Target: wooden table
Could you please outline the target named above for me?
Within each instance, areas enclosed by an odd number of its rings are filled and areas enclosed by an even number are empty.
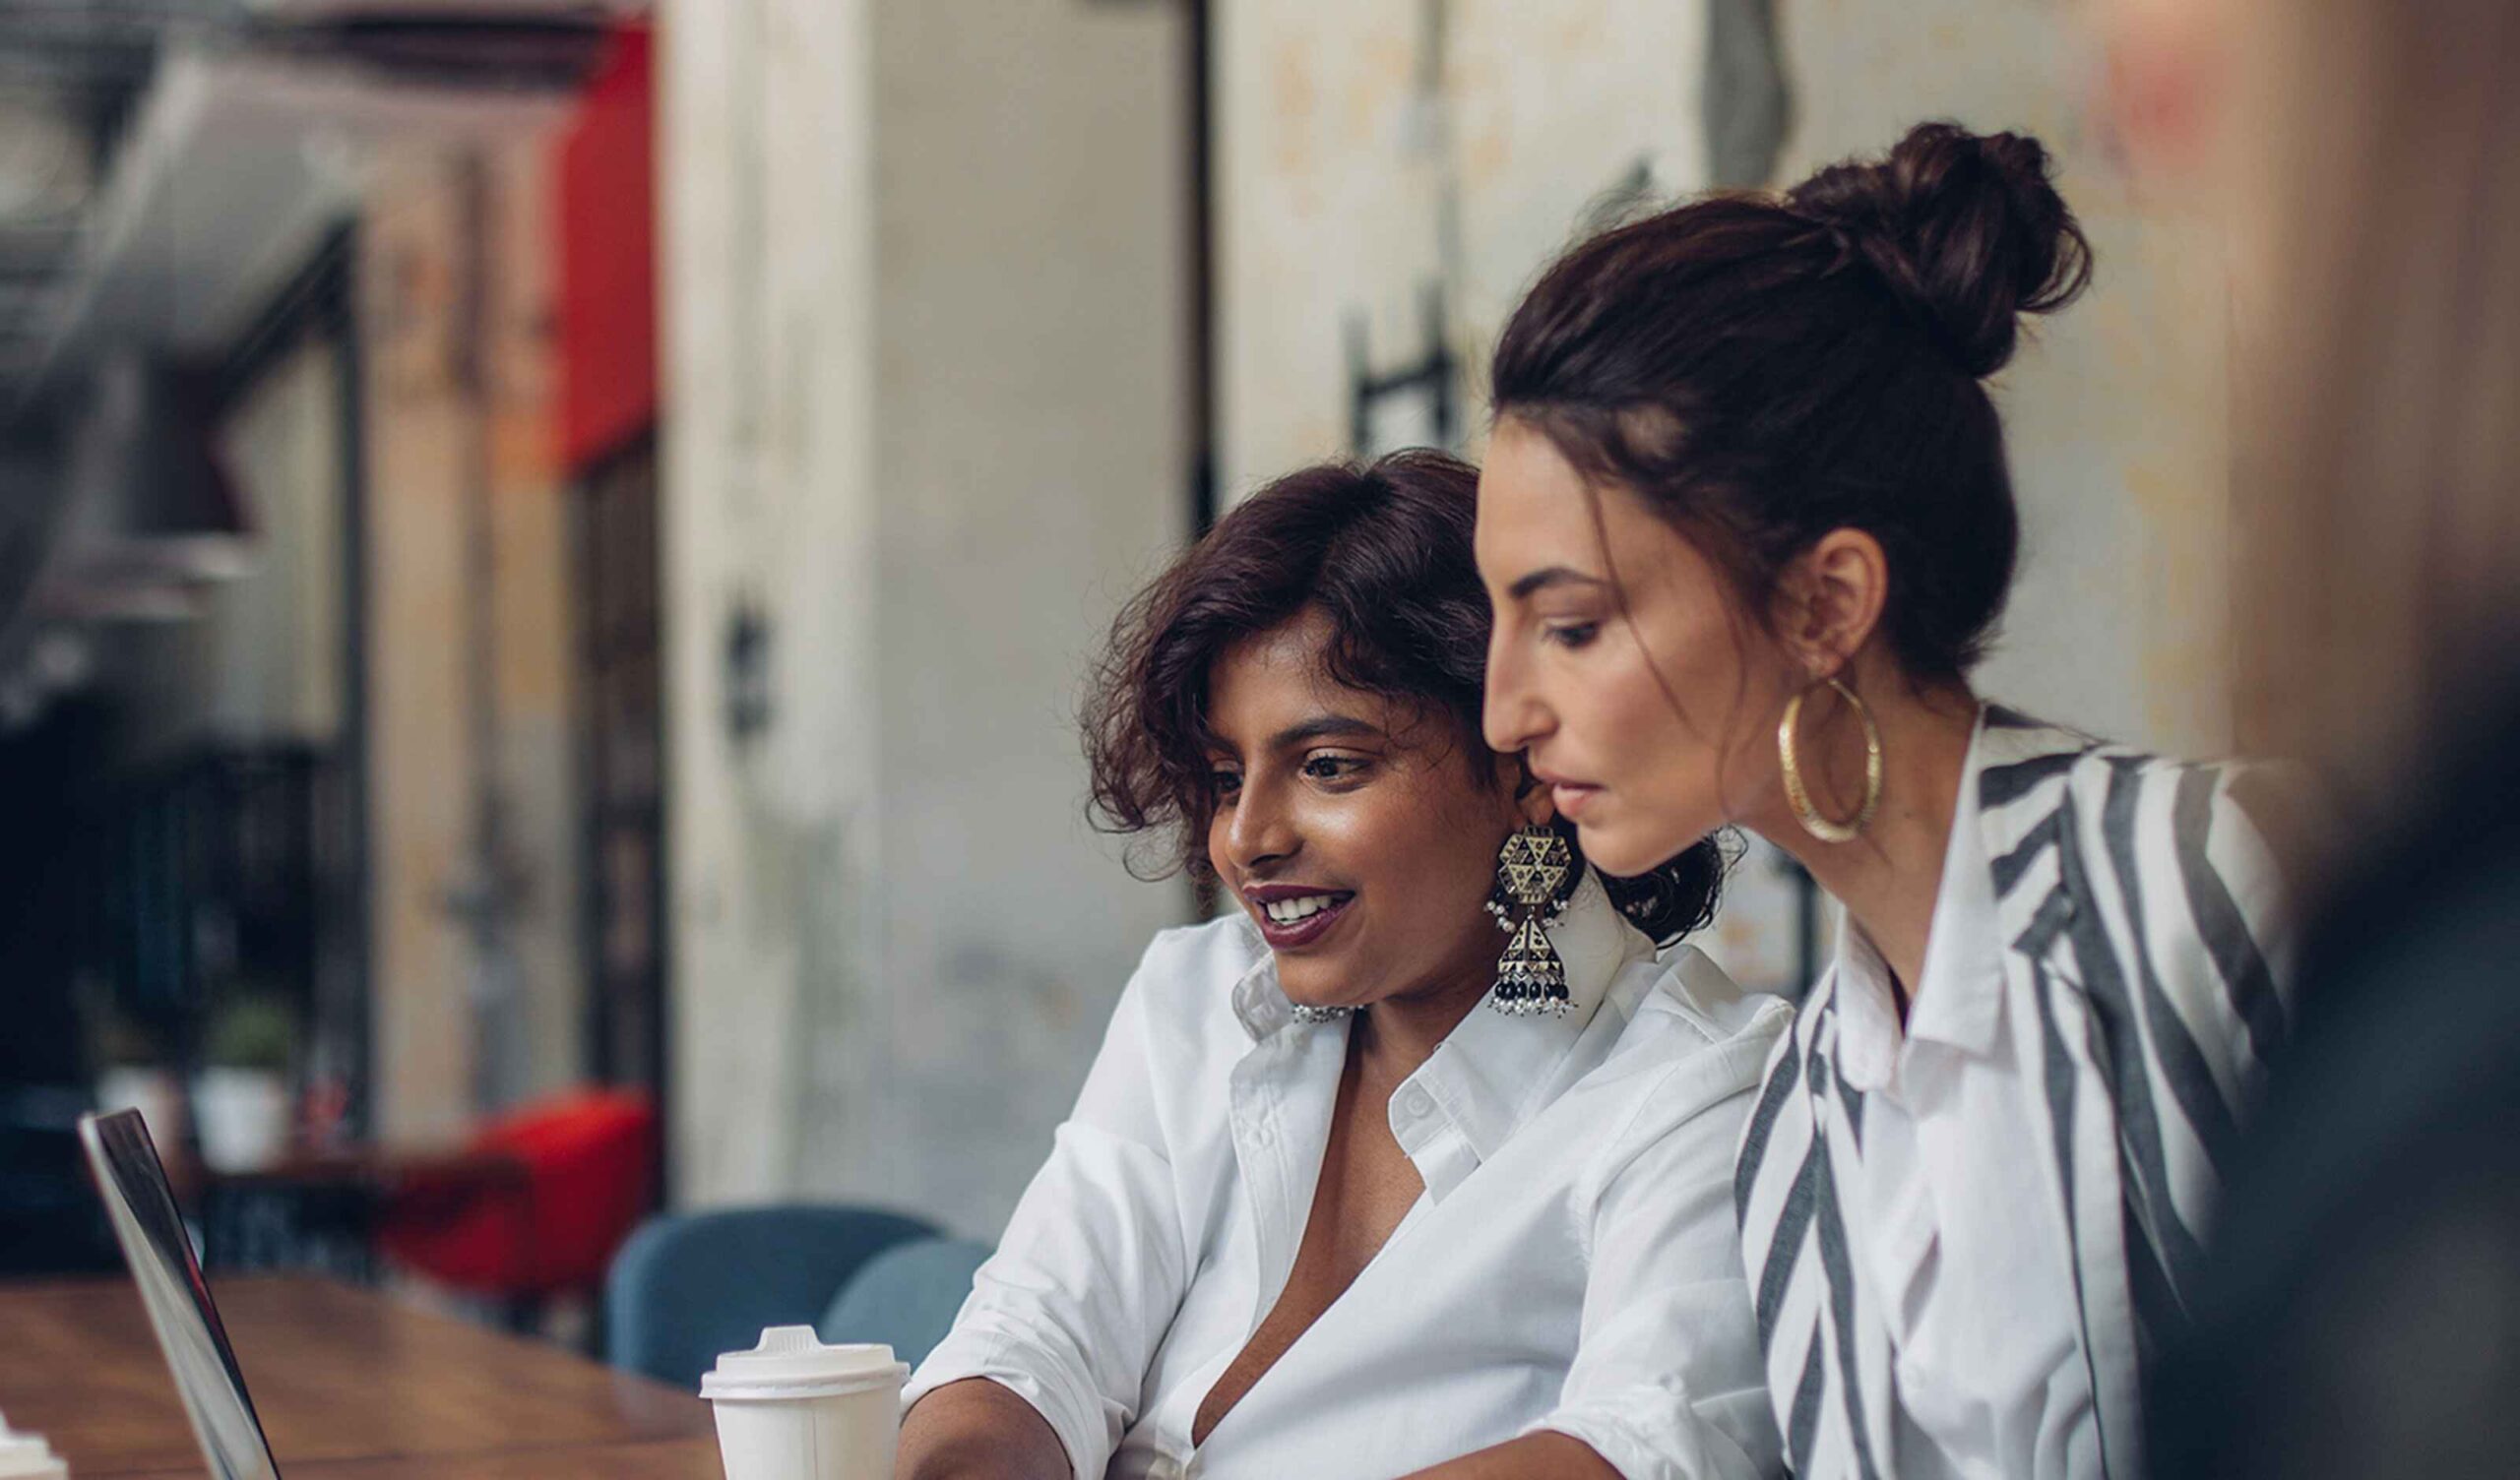
[[[284,1275],[218,1281],[214,1295],[285,1480],[723,1480],[710,1412],[697,1397],[589,1362],[551,1345],[530,1342],[394,1304],[378,1295],[321,1279]],[[118,1279],[0,1285],[0,1410],[14,1427],[43,1435],[67,1460],[75,1480],[199,1480],[206,1470],[134,1288]]]

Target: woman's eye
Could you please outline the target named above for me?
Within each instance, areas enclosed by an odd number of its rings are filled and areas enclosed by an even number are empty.
[[[1228,798],[1238,792],[1241,782],[1241,775],[1236,771],[1218,770],[1211,772],[1211,782],[1216,794],[1220,799]]]
[[[1544,640],[1570,649],[1580,648],[1590,644],[1598,634],[1600,624],[1592,622],[1547,623],[1543,630]]]
[[[1320,780],[1338,780],[1350,778],[1364,768],[1365,762],[1359,758],[1330,755],[1309,757],[1302,765],[1302,773],[1309,777]]]

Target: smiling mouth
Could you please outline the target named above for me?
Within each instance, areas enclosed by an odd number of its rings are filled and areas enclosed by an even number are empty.
[[[1324,892],[1252,900],[1255,918],[1265,939],[1274,950],[1289,950],[1310,945],[1327,933],[1345,914],[1354,896],[1353,893]]]

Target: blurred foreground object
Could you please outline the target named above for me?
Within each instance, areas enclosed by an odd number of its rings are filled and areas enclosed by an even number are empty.
[[[2308,950],[2292,1059],[2276,1068],[2259,1132],[2236,1159],[2191,1340],[2167,1353],[2152,1399],[2154,1472],[2162,1477],[2507,1476],[2520,1445],[2520,669],[2510,643],[2520,575],[2520,9],[2503,0],[2327,0],[2288,7],[2200,0],[2230,73],[2181,94],[2228,113],[2193,125],[2218,175],[2204,183],[2227,216],[2238,318],[2236,483],[2243,555],[2240,712],[2246,744],[2318,761],[2338,785],[2355,841],[2327,860],[2329,904]],[[2169,13],[2158,0],[2117,0],[2116,22],[2134,35]]]
[[[2230,1186],[2194,1342],[2166,1363],[2153,1398],[2155,1472],[2162,1480],[2263,1477],[2453,1480],[2511,1474],[2520,1451],[2520,1413],[2508,1396],[2520,1380],[2520,798],[2509,762],[2520,750],[2520,707],[2501,724],[2477,730],[2441,798],[2396,846],[2357,871],[2301,956],[2309,963],[2293,1058],[2278,1071],[2262,1128]]]

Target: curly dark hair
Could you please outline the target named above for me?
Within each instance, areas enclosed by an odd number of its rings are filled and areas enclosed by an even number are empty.
[[[1473,555],[1477,470],[1445,453],[1416,449],[1367,462],[1325,462],[1289,473],[1247,498],[1121,610],[1092,680],[1080,718],[1093,780],[1089,817],[1102,832],[1163,836],[1167,846],[1152,868],[1133,856],[1132,870],[1152,879],[1183,870],[1211,879],[1204,841],[1215,805],[1207,709],[1212,666],[1228,648],[1317,608],[1334,632],[1324,660],[1329,678],[1359,691],[1421,704],[1448,722],[1473,762],[1491,759],[1480,725],[1491,615]],[[1626,918],[1659,942],[1674,940],[1711,919],[1728,858],[1717,840],[1706,838],[1644,877],[1603,880]]]

